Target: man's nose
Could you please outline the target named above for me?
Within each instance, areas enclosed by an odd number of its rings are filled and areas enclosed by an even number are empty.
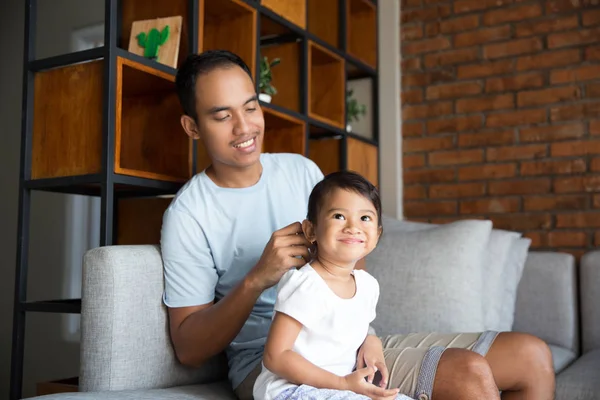
[[[240,116],[236,118],[234,128],[234,134],[237,135],[241,136],[245,134],[249,133],[250,127],[250,126],[244,117],[245,116]]]

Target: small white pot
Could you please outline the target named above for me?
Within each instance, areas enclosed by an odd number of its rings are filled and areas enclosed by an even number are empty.
[[[347,124],[346,127],[346,131],[350,133],[352,132],[352,128],[351,124]]]
[[[271,96],[265,93],[259,93],[259,100],[264,101],[262,102],[270,103],[272,98]]]

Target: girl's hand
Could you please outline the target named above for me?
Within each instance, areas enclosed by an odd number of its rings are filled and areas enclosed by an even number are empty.
[[[369,376],[373,376],[376,370],[373,366],[358,369],[352,373],[344,377],[344,390],[348,390],[358,394],[364,395],[374,400],[390,400],[395,398],[399,392],[399,389],[387,389],[374,385],[371,383],[367,382],[365,378]]]
[[[357,361],[357,370],[366,367],[374,367],[373,373],[368,376],[368,382],[373,383],[374,376],[377,369],[381,374],[382,378],[379,384],[381,388],[387,387],[389,374],[385,361],[381,340],[376,336],[372,335],[368,335],[363,344],[359,350]]]

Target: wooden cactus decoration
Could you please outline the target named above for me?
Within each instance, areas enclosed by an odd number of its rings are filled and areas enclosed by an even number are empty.
[[[158,57],[158,51],[160,46],[166,43],[169,36],[169,27],[167,24],[160,33],[156,28],[152,28],[148,34],[144,32],[140,33],[136,36],[139,45],[144,48],[144,57],[156,60]]]

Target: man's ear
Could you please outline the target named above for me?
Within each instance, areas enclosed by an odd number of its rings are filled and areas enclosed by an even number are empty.
[[[312,243],[316,240],[315,233],[314,225],[309,220],[305,219],[302,223],[302,226],[304,234],[307,240]]]
[[[187,115],[182,115],[180,119],[180,122],[184,130],[189,137],[196,140],[200,138],[198,127],[194,119]]]

